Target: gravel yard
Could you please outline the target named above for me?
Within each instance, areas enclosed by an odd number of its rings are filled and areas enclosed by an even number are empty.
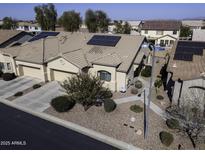
[[[76,103],[75,107],[68,112],[64,113],[58,113],[51,107],[44,111],[46,113],[68,121],[70,121],[90,129],[97,131],[106,135],[120,140],[134,145],[140,148],[145,149],[177,149],[180,143],[184,149],[192,149],[192,145],[188,137],[181,135],[175,131],[168,129],[166,125],[164,120],[152,111],[150,112],[150,116],[149,135],[147,140],[144,140],[143,131],[143,112],[139,113],[134,113],[129,109],[132,104],[140,104],[143,108],[143,104],[140,102],[128,102],[130,103],[125,103],[117,106],[117,107],[114,111],[110,113],[106,113],[103,107],[98,107],[94,106],[89,109],[86,112],[81,105],[77,104]],[[159,131],[167,131],[173,134],[174,138],[174,142],[168,147],[164,146],[161,142],[159,138]],[[132,123],[130,119],[135,116],[135,121]]]

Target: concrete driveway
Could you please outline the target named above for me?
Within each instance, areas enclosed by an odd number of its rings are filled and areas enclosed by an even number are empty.
[[[7,98],[13,95],[17,92],[22,91],[33,86],[35,84],[42,82],[41,80],[36,78],[24,76],[20,77],[18,77],[15,79],[10,81],[6,81],[0,80],[0,97],[3,98]]]
[[[63,92],[61,87],[57,81],[53,81],[46,84],[40,88],[36,89],[33,91],[14,100],[13,102],[18,105],[21,106],[28,108],[35,111],[42,112],[47,109],[50,105],[51,100],[56,97],[62,95],[66,94]]]

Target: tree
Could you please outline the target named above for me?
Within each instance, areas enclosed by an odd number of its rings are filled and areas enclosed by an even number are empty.
[[[101,11],[102,10],[94,11],[89,9],[89,10],[86,11],[85,18],[85,23],[88,28],[89,32],[94,32],[92,33],[99,32],[106,32],[108,29],[108,27],[110,20],[105,12]]]
[[[130,34],[131,30],[131,27],[129,23],[127,22],[126,21],[123,25],[123,23],[120,19],[120,22],[116,21],[114,21],[115,27],[117,28],[114,29],[115,33],[124,34]]]
[[[189,27],[182,26],[180,30],[180,37],[190,37],[192,34],[192,32]]]
[[[73,32],[79,30],[80,26],[82,22],[80,15],[80,13],[76,13],[75,11],[66,11],[68,12],[64,12],[62,16],[60,17],[58,21],[59,25],[60,25],[65,29],[63,30]]]
[[[3,20],[2,29],[8,29],[12,30],[10,29],[14,30],[17,26],[18,25],[16,20],[15,20],[10,17],[4,17]]]
[[[86,110],[93,105],[100,103],[101,103],[107,98],[113,97],[111,92],[108,88],[104,88],[103,85],[104,82],[99,79],[99,77],[94,76],[87,74],[79,74],[81,75],[74,76],[64,81],[61,86],[64,88],[66,93],[77,103],[79,103],[83,105],[85,110]]]
[[[108,31],[108,27],[110,20],[105,12],[98,10],[100,11],[97,11],[95,12],[97,20],[98,31],[103,32],[104,32]]]
[[[130,34],[131,30],[131,27],[129,23],[127,22],[126,21],[123,27],[123,34]]]
[[[57,21],[57,11],[55,10],[55,6],[52,4],[44,4],[42,5],[36,6],[34,9],[34,10],[36,14],[35,18],[39,25],[41,26],[42,30],[50,30],[55,31],[55,25]]]
[[[179,130],[187,134],[191,140],[194,147],[197,145],[203,144],[205,140],[205,91],[201,89],[196,88],[192,88],[194,89],[190,89],[186,94],[184,94],[181,100],[179,105],[173,105],[166,110],[169,117],[173,117],[175,119],[179,121],[180,126]]]

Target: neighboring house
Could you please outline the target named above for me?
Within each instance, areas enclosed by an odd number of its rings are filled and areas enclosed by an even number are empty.
[[[140,35],[140,31],[142,26],[142,21],[139,21],[135,20],[137,21],[133,20],[134,21],[131,20],[129,21],[123,21],[122,24],[123,25],[126,23],[124,22],[128,22],[128,23],[131,27],[131,33],[129,34],[134,35]],[[114,22],[111,22],[109,26],[108,27],[108,32],[114,34],[115,33],[114,30],[116,27],[114,24]]]
[[[141,35],[146,36],[149,41],[156,45],[164,46],[167,47],[171,47],[174,43],[179,37],[180,33],[181,22],[180,21],[170,20],[147,20],[149,21],[144,21],[144,23],[142,25],[141,31]]]
[[[171,53],[170,58],[167,69],[168,74],[167,85],[166,89],[167,89],[170,100],[172,100],[172,103],[180,103],[181,98],[188,93],[191,88],[200,89],[205,86],[205,80],[203,79],[203,75],[205,71],[205,42],[193,41],[177,41],[175,45],[173,47]]]
[[[190,27],[191,30],[202,29],[205,25],[205,21],[203,20],[182,20],[182,25],[186,27]]]
[[[0,20],[0,28],[3,24],[3,20]]]
[[[147,43],[144,36],[116,35],[110,35],[89,33],[73,32],[75,33],[63,32],[47,32],[44,34],[40,34],[36,36],[27,43],[17,47],[8,48],[3,50],[4,55],[9,55],[12,63],[13,60],[14,72],[21,77],[23,75],[30,76],[42,79],[44,81],[51,81],[53,80],[62,81],[71,76],[81,73],[81,72],[88,73],[99,76],[103,80],[105,81],[104,85],[114,91],[120,91],[121,89],[125,89],[130,85],[134,78],[134,72],[142,60],[138,56],[139,54],[142,59],[144,50],[149,53],[149,47],[142,45]],[[45,38],[46,33],[49,35]]]
[[[17,30],[29,32],[37,33],[42,31],[40,26],[36,23],[30,22],[25,22],[27,21],[23,22],[18,22],[18,27],[15,29]]]
[[[194,31],[193,29],[192,41],[205,41],[205,29],[195,29]]]
[[[34,36],[30,34],[29,33],[20,31],[12,30],[0,30],[0,53],[3,48],[7,48],[12,46],[16,46],[20,45],[29,40]],[[7,71],[5,72],[13,71],[11,65],[11,63],[8,56],[3,56],[5,55],[0,54],[0,70],[5,71],[3,72]]]

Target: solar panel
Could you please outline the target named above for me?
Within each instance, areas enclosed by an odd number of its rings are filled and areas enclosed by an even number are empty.
[[[35,41],[40,39],[45,38],[49,36],[55,36],[59,34],[59,32],[41,32],[41,33],[35,36],[28,41],[29,42]]]
[[[89,45],[93,45],[108,46],[116,46],[116,45],[121,38],[121,36],[116,36],[100,35],[95,35],[86,43]]]
[[[198,55],[203,56],[203,49],[205,49],[205,42],[200,42],[184,41],[179,41],[177,45],[177,47],[175,52],[174,59],[177,60],[192,61],[193,59],[193,55]]]

